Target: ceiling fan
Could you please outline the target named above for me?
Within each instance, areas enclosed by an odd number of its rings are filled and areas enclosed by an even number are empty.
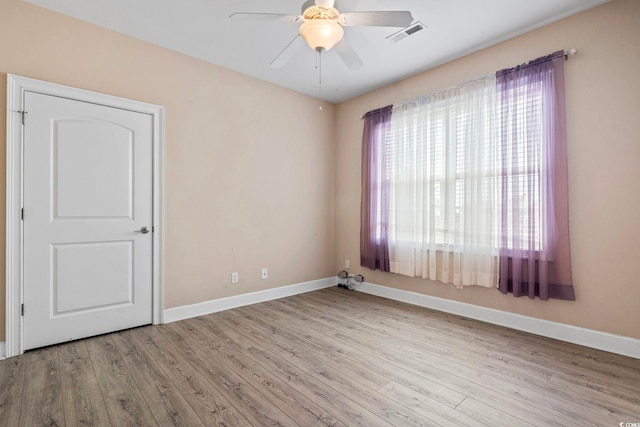
[[[274,67],[281,67],[290,60],[304,41],[313,49],[318,52],[328,51],[333,48],[349,69],[355,70],[363,66],[362,60],[351,46],[344,38],[344,27],[361,26],[407,27],[414,21],[410,11],[379,11],[342,13],[336,8],[335,0],[307,0],[302,6],[302,15],[294,15],[267,13],[251,13],[237,12],[230,15],[230,19],[248,21],[278,21],[300,23],[299,33],[280,53],[270,65]]]

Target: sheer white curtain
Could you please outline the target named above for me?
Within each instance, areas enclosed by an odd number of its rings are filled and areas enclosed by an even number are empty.
[[[495,75],[471,82],[463,86],[439,92],[407,104],[393,107],[387,145],[387,171],[389,183],[389,259],[391,272],[450,283],[459,287],[474,285],[493,287],[498,285],[499,274],[498,243],[498,153],[496,115],[496,86]]]

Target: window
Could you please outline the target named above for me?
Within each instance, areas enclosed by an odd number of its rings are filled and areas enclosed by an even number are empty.
[[[533,294],[546,296],[539,285],[547,282],[548,261],[554,261],[558,251],[559,231],[567,233],[565,249],[568,255],[568,213],[566,195],[566,178],[566,145],[564,139],[563,55],[557,53],[550,56],[400,105],[378,111],[374,127],[366,123],[363,139],[363,209],[361,241],[361,265],[403,274],[420,276],[461,286],[468,285],[496,286],[521,280],[512,276],[527,276],[523,283],[536,289]]]
[[[390,245],[461,252],[465,245],[473,245],[481,242],[487,248],[498,248],[496,187],[499,176],[497,165],[497,139],[495,129],[496,88],[494,79],[487,79],[442,92],[419,101],[393,110],[390,127],[385,139],[387,181],[389,181],[391,210],[389,215]],[[478,216],[478,209],[481,205],[489,215]]]

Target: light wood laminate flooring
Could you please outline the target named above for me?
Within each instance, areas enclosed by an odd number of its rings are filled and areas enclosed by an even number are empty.
[[[441,425],[446,426],[618,426],[622,423],[640,423],[640,360],[620,356],[343,289],[332,288],[165,325],[143,327],[35,350],[0,362],[0,426],[131,426],[264,426],[362,425],[367,426]]]

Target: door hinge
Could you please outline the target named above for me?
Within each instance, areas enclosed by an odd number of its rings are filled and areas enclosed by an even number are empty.
[[[21,208],[21,220],[24,220],[24,208]]]
[[[25,123],[25,115],[29,112],[22,110],[17,111],[21,114],[21,124],[24,125]]]
[[[24,304],[21,304],[21,316],[24,316]]]

